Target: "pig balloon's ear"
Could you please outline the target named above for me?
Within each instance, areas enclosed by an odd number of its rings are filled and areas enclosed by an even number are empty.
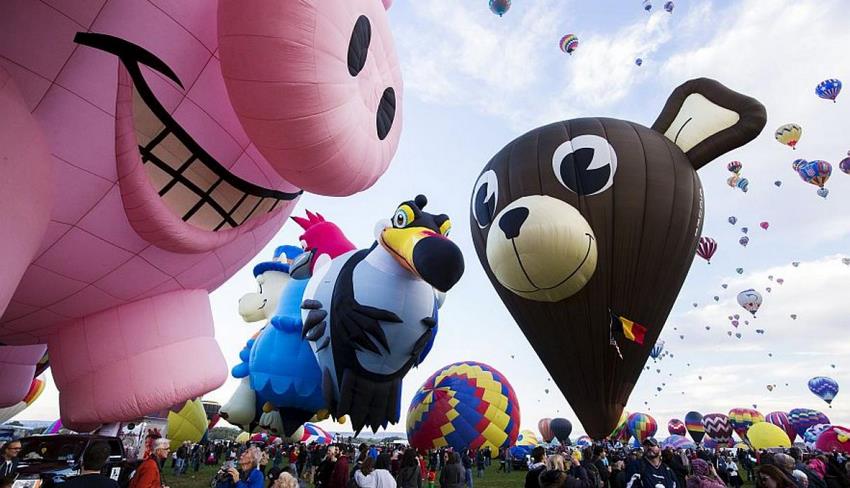
[[[389,10],[392,5],[393,1],[394,0],[382,0],[385,8],[387,10]]]
[[[675,89],[668,99],[661,113],[651,128],[662,133],[683,150],[696,170],[718,157],[753,140],[764,128],[767,118],[765,107],[757,100],[729,89],[715,80],[699,78],[687,82]]]

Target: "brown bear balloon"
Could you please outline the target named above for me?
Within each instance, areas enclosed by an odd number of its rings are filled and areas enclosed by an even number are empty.
[[[488,162],[474,186],[471,205],[471,225],[475,249],[494,287],[576,413],[589,435],[595,439],[604,438],[613,430],[654,343],[660,333],[690,267],[702,228],[703,194],[697,170],[714,159],[755,139],[766,123],[766,109],[754,99],[735,92],[711,79],[694,79],[675,89],[651,129],[632,122],[607,118],[583,118],[554,123],[531,131],[510,142]],[[647,328],[642,344],[624,339],[611,343],[623,327],[614,317],[623,317]]]

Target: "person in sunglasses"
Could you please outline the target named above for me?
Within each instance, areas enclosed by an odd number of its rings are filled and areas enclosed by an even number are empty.
[[[644,450],[643,457],[633,462],[628,466],[626,476],[628,480],[627,484],[627,488],[685,488],[677,486],[675,475],[670,467],[663,463],[661,457],[661,449],[657,440],[653,438],[647,438],[642,443]]]
[[[0,459],[0,478],[13,477],[17,473],[18,459],[18,454],[20,453],[22,446],[20,441],[16,440],[11,440],[4,445],[2,451],[2,459]]]

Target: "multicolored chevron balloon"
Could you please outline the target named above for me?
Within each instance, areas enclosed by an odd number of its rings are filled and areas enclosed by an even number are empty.
[[[730,410],[728,415],[731,426],[741,439],[746,439],[746,435],[749,428],[754,424],[764,421],[764,416],[756,410],[748,408],[734,408]]]
[[[640,442],[642,442],[646,439],[654,436],[657,430],[657,424],[654,418],[648,414],[636,412],[630,415],[627,421],[629,432],[634,438]]]
[[[726,444],[732,441],[733,430],[729,419],[725,414],[718,413],[704,415],[702,421],[707,435],[719,444]]]
[[[785,431],[792,443],[797,436],[797,432],[791,423],[786,412],[776,411],[770,413],[765,417],[765,421],[777,426],[781,428]]]
[[[510,447],[518,440],[520,421],[520,408],[514,391],[507,379],[495,369],[485,364],[474,362],[459,362],[447,366],[434,373],[419,389],[413,397],[407,416],[407,433],[410,446],[419,449],[430,449],[449,446],[457,450],[468,448],[477,449],[487,445],[496,453],[500,447]]]
[[[792,409],[788,414],[788,417],[791,424],[797,433],[801,435],[814,425],[819,424],[830,424],[829,418],[821,412],[815,410],[803,408]]]
[[[828,424],[815,424],[807,429],[804,433],[802,437],[804,442],[810,449],[814,449],[816,443],[818,439],[821,434],[832,426]]]

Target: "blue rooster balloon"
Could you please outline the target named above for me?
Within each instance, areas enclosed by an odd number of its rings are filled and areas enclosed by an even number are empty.
[[[808,386],[810,391],[830,405],[831,409],[831,403],[839,391],[839,385],[834,379],[822,376],[812,377],[808,382]]]

